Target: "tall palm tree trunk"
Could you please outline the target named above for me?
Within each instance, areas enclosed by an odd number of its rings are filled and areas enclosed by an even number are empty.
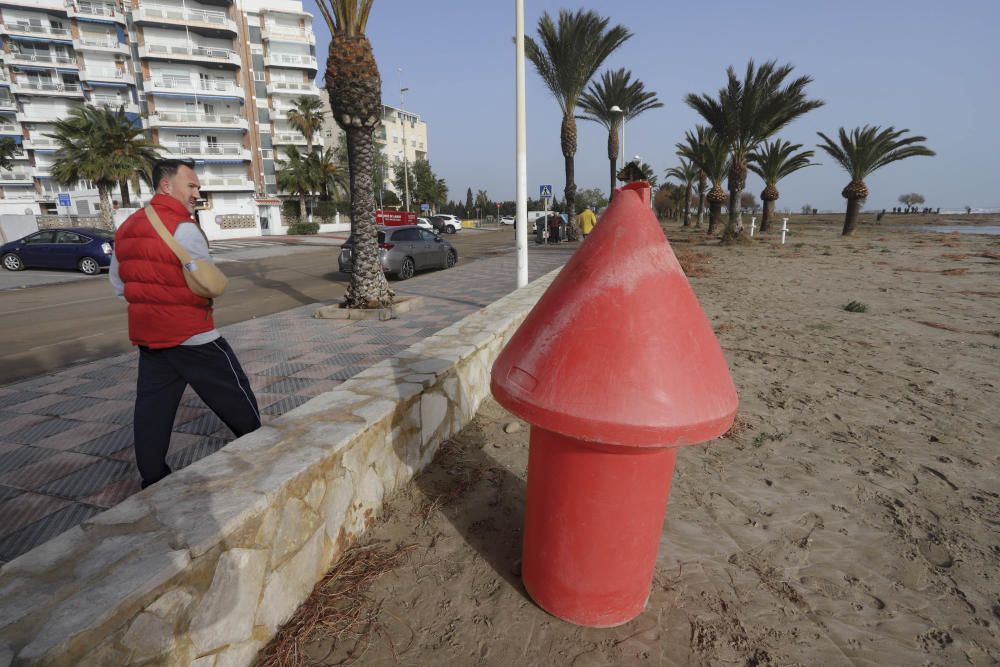
[[[571,112],[563,116],[561,132],[561,144],[565,166],[565,185],[564,194],[566,205],[568,221],[566,228],[568,240],[574,241],[578,239],[578,230],[575,217],[575,195],[577,189],[575,183],[575,163],[574,158],[577,146],[577,135],[575,118]]]
[[[714,235],[719,224],[721,224],[721,203],[710,201],[709,204],[709,223],[707,231],[707,235],[710,236]]]
[[[693,185],[688,182],[685,194],[684,215],[683,227],[690,227],[690,212],[693,189]]]
[[[130,193],[129,189],[128,178],[121,178],[118,183],[121,196],[121,204],[123,208],[128,208],[130,203]]]
[[[391,304],[393,294],[381,269],[374,212],[375,206],[373,181],[371,177],[375,158],[372,131],[365,128],[350,127],[346,129],[350,183],[353,196],[351,200],[351,231],[354,241],[353,273],[345,295],[345,306],[349,308],[378,308]]]
[[[852,235],[856,227],[862,200],[855,198],[849,198],[847,201],[847,206],[844,225],[842,235],[847,236]]]
[[[618,134],[616,128],[610,128],[608,136],[609,179],[609,202],[613,197],[615,189],[617,172],[616,167],[619,149]]]
[[[775,204],[774,200],[764,200],[763,204],[761,224],[759,230],[761,232],[767,232],[770,228],[770,224],[773,218],[773,213]]]
[[[298,199],[299,199],[299,222],[305,222],[307,214],[306,207],[306,200],[304,192],[300,191]]]
[[[111,192],[110,187],[106,184],[98,184],[97,186],[99,197],[99,208],[102,227],[107,230],[114,231],[113,214],[111,199]]]

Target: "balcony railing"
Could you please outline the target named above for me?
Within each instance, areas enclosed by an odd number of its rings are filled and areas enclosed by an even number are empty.
[[[147,44],[140,48],[140,57],[144,53],[149,56],[178,56],[228,62],[236,64],[240,64],[240,58],[235,51],[228,49],[213,47],[189,46],[171,46],[160,44]]]
[[[245,125],[247,120],[236,114],[211,114],[196,112],[181,112],[161,111],[151,114],[149,117],[151,121],[157,121],[165,123],[193,123],[231,125]]]
[[[209,24],[235,32],[236,28],[235,24],[225,12],[217,11],[155,5],[141,5],[137,12],[133,13],[134,18],[138,20],[145,19],[158,19],[182,22],[193,22]]]
[[[310,82],[293,82],[277,80],[272,80],[267,86],[268,94],[287,93],[299,95],[312,93],[318,95],[319,93],[314,84]]]
[[[246,178],[237,176],[227,177],[206,176],[199,179],[202,189],[208,189],[222,187],[237,187],[247,189],[254,189],[254,184]]]
[[[207,81],[201,80],[195,81],[188,77],[175,77],[166,76],[162,77],[156,77],[146,81],[147,87],[150,83],[155,88],[174,90],[192,90],[205,92],[232,93],[237,92],[242,93],[242,89],[237,87],[234,81]]]
[[[106,49],[120,51],[126,51],[127,45],[112,38],[81,38],[74,40],[74,48],[79,49]]]
[[[97,70],[88,69],[80,71],[80,78],[83,80],[120,81],[126,79],[126,73],[122,71],[114,69],[107,69]]]
[[[124,15],[113,3],[95,2],[88,0],[72,0],[65,5],[70,11],[70,15],[81,15],[103,17],[112,17],[124,20]]]
[[[297,144],[306,145],[307,143],[306,138],[300,133],[274,133],[272,141],[275,144]]]
[[[284,26],[273,24],[266,24],[262,31],[262,39],[280,41],[284,40],[295,41],[303,41],[311,43],[315,43],[315,35],[312,31],[301,27],[293,26]]]
[[[19,124],[9,123],[0,123],[0,133],[5,134],[20,133],[20,128]]]
[[[12,51],[9,56],[10,61],[15,61],[46,65],[48,64],[78,66],[75,56],[56,54],[46,52],[42,53],[18,52]]]
[[[239,156],[248,151],[242,144],[210,144],[180,143],[172,144],[166,143],[161,145],[175,154],[188,155],[220,155]]]
[[[8,170],[0,169],[0,181],[30,181],[33,177],[32,172],[27,170]]]
[[[44,35],[52,37],[62,38],[69,37],[71,33],[68,29],[39,25],[33,25],[25,22],[15,21],[0,28],[0,32],[6,32],[10,34]]]
[[[41,92],[64,93],[83,94],[80,85],[76,83],[45,82],[20,79],[13,82],[19,91],[36,91]]]
[[[16,109],[16,103],[12,98],[6,97],[4,98],[0,98],[0,109],[7,110],[12,110]]]
[[[271,66],[286,67],[305,67],[313,69],[317,69],[317,59],[313,56],[300,54],[270,53],[267,57],[267,64]]]
[[[42,136],[32,136],[24,140],[25,148],[55,148],[59,146],[57,140],[53,138]]]

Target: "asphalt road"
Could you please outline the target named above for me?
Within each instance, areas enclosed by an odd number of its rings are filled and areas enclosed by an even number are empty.
[[[0,335],[0,386],[81,363],[114,356],[133,349],[127,337],[126,304],[111,291],[105,275],[99,278],[53,285],[42,285],[20,290],[0,291],[0,317],[4,323]],[[226,294],[216,302],[215,323],[222,326],[312,303],[337,299],[344,294],[349,277],[336,271],[338,246],[310,248],[280,246],[274,250],[278,255],[252,259],[232,259],[241,253],[221,253],[219,267],[231,279]],[[513,232],[505,229],[498,231],[466,231],[447,237],[457,248],[461,263],[514,248]]]

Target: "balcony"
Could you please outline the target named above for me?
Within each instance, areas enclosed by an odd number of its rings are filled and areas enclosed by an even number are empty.
[[[178,25],[187,26],[202,34],[235,36],[237,32],[236,24],[225,12],[160,5],[151,5],[143,4],[137,10],[133,11],[133,18],[136,23],[143,23],[160,26],[174,27]]]
[[[209,158],[220,157],[226,157],[245,160],[249,161],[251,159],[249,150],[241,144],[235,143],[200,144],[195,143],[161,143],[160,145],[171,153],[185,157],[190,156],[199,156]]]
[[[16,111],[16,103],[13,98],[5,97],[0,99],[0,111]]]
[[[106,19],[125,24],[126,20],[124,13],[116,4],[112,3],[89,0],[71,0],[66,4],[68,16],[72,18],[78,17]]]
[[[89,38],[81,37],[73,40],[73,46],[75,51],[86,51],[127,55],[129,54],[128,45],[115,39],[101,38]]]
[[[52,150],[58,148],[59,144],[55,139],[44,136],[43,137],[40,132],[37,136],[34,135],[23,140],[23,145],[25,149],[34,150]]]
[[[307,146],[307,140],[300,132],[280,132],[272,134],[272,144],[276,146],[281,145]],[[318,145],[317,137],[314,137],[314,145]]]
[[[199,179],[202,191],[216,192],[219,191],[256,191],[255,183],[242,176],[230,176],[226,177],[220,176],[205,175]]]
[[[310,30],[300,27],[284,26],[273,24],[266,24],[262,31],[262,41],[277,41],[315,44],[315,34]]]
[[[218,95],[233,96],[243,99],[245,95],[242,87],[237,86],[234,81],[212,81],[196,80],[189,77],[154,76],[153,78],[144,81],[144,87],[147,92],[178,93],[189,93],[193,95],[204,96]]]
[[[26,111],[16,113],[16,120],[21,123],[52,123],[67,117],[70,113],[70,108],[60,108],[38,107],[34,105],[25,105]]]
[[[171,46],[160,44],[148,44],[138,47],[139,58],[178,61],[209,62],[213,64],[235,67],[239,67],[243,64],[240,57],[234,50],[221,48],[194,46]]]
[[[319,89],[311,82],[305,82],[271,81],[266,87],[268,94],[287,94],[299,96],[302,95],[319,95]]]
[[[5,189],[3,196],[3,200],[23,200],[34,201],[35,197],[35,190],[32,188],[27,190],[15,189]],[[12,183],[3,183],[7,186],[16,185]],[[27,186],[32,184],[23,184]]]
[[[10,123],[2,122],[0,125],[0,134],[7,135],[17,134],[21,134],[21,128],[19,124],[15,123]]]
[[[46,67],[78,68],[76,56],[46,52],[39,52],[35,53],[27,52],[17,52],[13,51],[7,55],[6,60],[7,64],[23,64]]]
[[[78,83],[47,82],[24,80],[23,79],[11,83],[11,90],[16,94],[77,98],[82,100],[83,96],[82,89]]]
[[[30,170],[18,169],[12,170],[0,169],[0,184],[6,185],[11,184],[22,184],[29,185],[33,184],[33,172]]]
[[[266,66],[288,68],[303,68],[314,71],[317,70],[317,60],[314,56],[301,54],[269,53],[265,60]]]
[[[194,112],[183,112],[159,111],[149,115],[148,120],[149,127],[203,127],[227,129],[235,129],[248,130],[248,120],[236,114],[210,114]]]
[[[69,39],[71,35],[70,31],[65,28],[58,28],[40,25],[33,25],[26,22],[17,21],[0,25],[0,34],[4,34],[16,36],[39,36],[60,39]]]
[[[86,81],[97,81],[126,83],[133,83],[126,73],[120,70],[110,69],[81,69],[79,75],[81,80]]]
[[[102,95],[99,94],[91,96],[90,102],[96,106],[104,106],[116,111],[123,106],[126,113],[140,114],[140,110],[137,104],[133,103],[130,99],[126,99],[113,95]]]

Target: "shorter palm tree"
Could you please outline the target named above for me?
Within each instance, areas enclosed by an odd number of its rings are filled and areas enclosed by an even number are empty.
[[[676,144],[677,155],[688,160],[698,168],[697,182],[698,202],[698,210],[696,228],[700,228],[702,225],[708,188],[708,178],[704,169],[700,167],[700,161],[698,157],[703,150],[707,134],[710,130],[704,126],[697,125],[694,132],[689,131],[685,132],[685,141]]]
[[[805,151],[794,153],[803,146],[778,139],[758,146],[748,157],[748,168],[765,181],[765,187],[760,196],[763,203],[763,210],[760,228],[761,233],[768,231],[773,215],[774,203],[779,197],[777,183],[789,175],[803,168],[814,165],[810,160],[814,155],[814,151]]]
[[[731,163],[728,144],[713,131],[702,126],[697,126],[697,142],[690,153],[691,159],[698,168],[704,173],[712,185],[705,198],[709,207],[709,223],[706,235],[714,235],[721,219],[721,206],[729,201],[729,195],[722,185],[723,180],[727,177]],[[688,138],[693,138],[689,131]]]
[[[311,161],[317,182],[318,190],[325,200],[340,199],[341,194],[349,193],[349,182],[346,164],[341,161],[341,157],[335,149],[327,147],[320,152],[314,153],[308,156],[307,160]]]
[[[13,158],[18,152],[18,147],[14,140],[8,137],[0,138],[0,168],[5,169],[11,169],[13,166]]]
[[[307,154],[311,155],[313,151],[314,136],[321,131],[325,115],[322,109],[322,103],[318,97],[302,95],[292,100],[293,107],[288,113],[288,122],[306,138],[307,144]]]
[[[693,190],[693,184],[697,180],[700,170],[696,165],[682,158],[680,161],[680,166],[668,169],[665,174],[667,178],[675,178],[685,185],[684,205],[684,217],[683,226],[686,227],[690,226],[690,217],[691,201]]]
[[[631,72],[625,68],[603,72],[599,81],[592,81],[587,91],[580,96],[578,106],[584,112],[578,118],[599,123],[608,130],[608,156],[610,164],[610,191],[613,195],[615,188],[616,165],[619,154],[619,143],[618,136],[621,123],[631,120],[647,110],[663,107],[663,103],[657,100],[655,92],[645,90],[644,84],[640,80],[631,81]]]
[[[306,197],[320,188],[320,182],[317,166],[314,161],[303,155],[293,146],[288,146],[286,150],[286,160],[277,160],[276,184],[280,190],[297,196],[299,201],[299,219],[304,222],[306,218]]]
[[[124,202],[128,200],[127,180],[137,173],[149,182],[153,162],[160,158],[160,148],[147,138],[140,123],[128,117],[123,106],[116,110],[105,107],[81,106],[73,109],[68,116],[56,122],[54,134],[44,135],[56,140],[57,147],[50,173],[57,182],[69,186],[83,180],[92,181],[98,190],[102,224],[108,229],[113,229],[111,194],[116,184],[121,185]]]
[[[841,193],[847,201],[847,207],[842,235],[851,235],[856,226],[861,203],[867,199],[869,192],[863,180],[875,171],[893,162],[916,156],[934,156],[935,152],[920,143],[927,140],[924,136],[903,137],[909,129],[896,130],[892,127],[866,126],[854,129],[848,134],[842,126],[839,130],[839,145],[821,132],[817,133],[824,141],[817,146],[827,153],[849,173],[851,180]]]

